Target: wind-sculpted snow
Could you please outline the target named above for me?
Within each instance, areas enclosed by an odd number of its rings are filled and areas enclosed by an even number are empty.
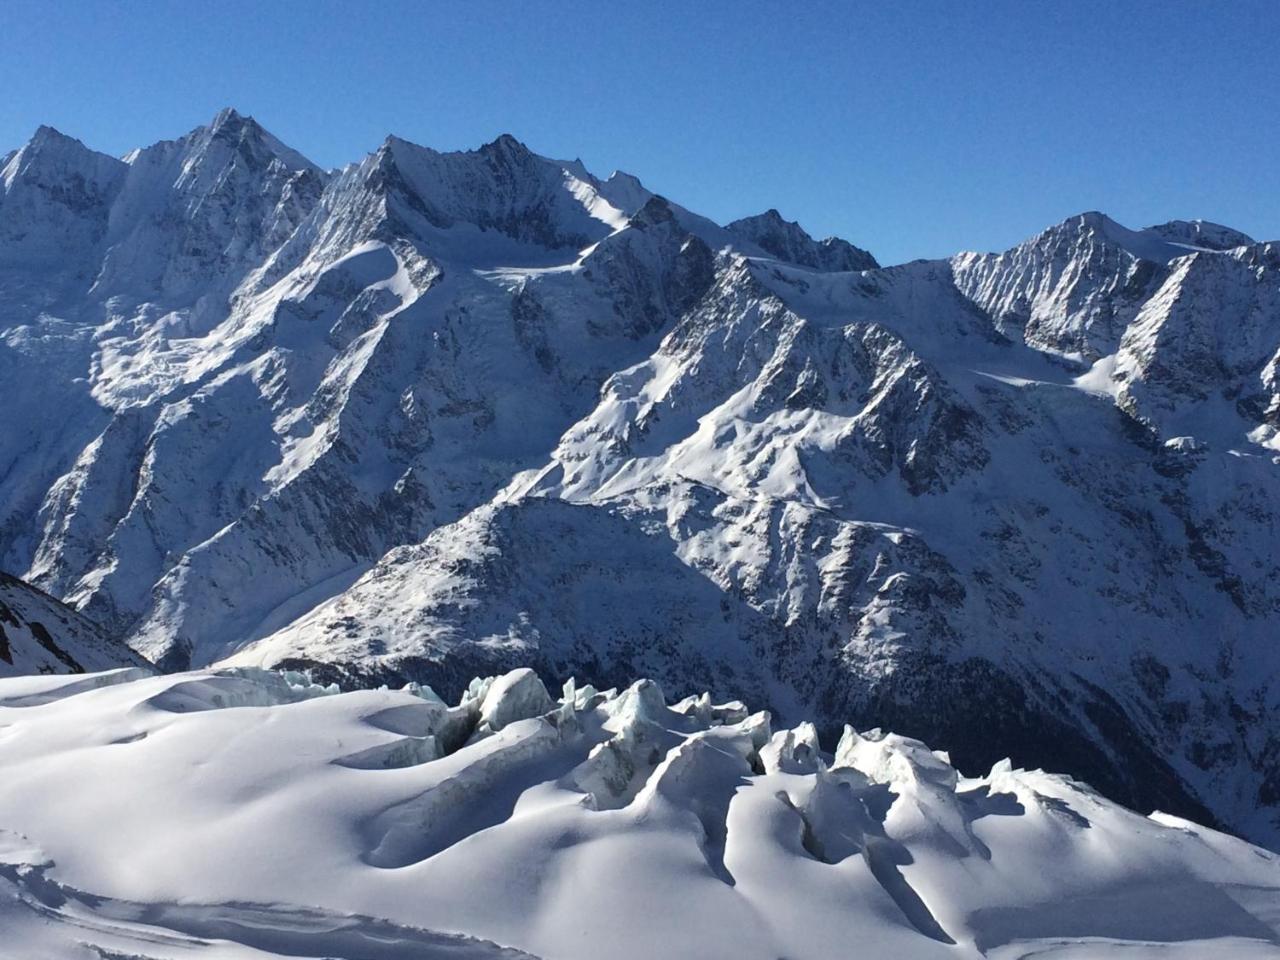
[[[908,957],[1280,957],[1280,857],[1183,819],[1129,812],[1068,777],[999,763],[985,776],[967,777],[920,741],[872,729],[823,743],[812,724],[775,730],[769,714],[697,695],[670,705],[652,680],[604,691],[569,681],[555,699],[528,670],[471,682],[456,707],[422,687],[337,692],[296,675],[248,669],[155,676],[0,679],[0,913],[6,953],[27,958],[128,957],[543,958],[827,958],[847,955]],[[350,761],[413,738],[440,735],[442,747],[377,764]]]
[[[1272,636],[1280,603],[1280,336],[1275,247],[1214,223],[1181,220],[1133,231],[1096,212],[1070,218],[1009,251],[885,267],[845,240],[817,241],[774,211],[719,226],[621,173],[600,179],[577,162],[542,158],[507,135],[475,150],[444,153],[391,137],[360,162],[325,173],[248,118],[225,110],[208,125],[116,160],[46,127],[0,163],[0,377],[8,415],[0,426],[0,563],[171,671],[216,663],[309,667],[328,680],[429,683],[453,697],[475,676],[525,666],[606,686],[647,674],[673,694],[749,700],[832,738],[847,720],[924,738],[976,769],[1002,758],[1075,771],[1116,801],[1216,822],[1260,842],[1280,844],[1280,654]],[[341,753],[348,771],[392,771],[452,753],[466,714],[457,711]],[[641,724],[604,752],[587,779],[639,789]]]

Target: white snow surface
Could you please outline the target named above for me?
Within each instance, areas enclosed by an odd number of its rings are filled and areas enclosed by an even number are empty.
[[[1182,819],[1130,812],[1068,777],[998,764],[986,775],[969,779],[921,742],[877,730],[845,734],[825,750],[811,725],[774,730],[769,715],[700,696],[669,705],[651,680],[603,693],[568,682],[559,700],[529,695],[531,673],[473,681],[459,705],[449,708],[427,689],[338,691],[297,676],[250,668],[146,677],[126,670],[85,677],[0,678],[0,954],[54,960],[319,957],[388,960],[428,958],[812,958],[1268,958],[1280,956],[1280,857]],[[500,706],[509,723],[490,731],[482,719]]]

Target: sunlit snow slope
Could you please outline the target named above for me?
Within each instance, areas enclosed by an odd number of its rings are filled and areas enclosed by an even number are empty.
[[[651,680],[606,693],[568,683],[556,700],[529,669],[470,683],[458,706],[447,706],[428,689],[338,691],[253,668],[150,677],[129,670],[78,677],[0,679],[0,955],[27,958],[499,958],[835,958],[1259,958],[1280,956],[1280,857],[1177,817],[1131,813],[1070,778],[998,764],[985,777],[961,778],[944,755],[901,735],[849,729],[825,750],[811,725],[774,730],[769,715],[695,696],[670,706]]]

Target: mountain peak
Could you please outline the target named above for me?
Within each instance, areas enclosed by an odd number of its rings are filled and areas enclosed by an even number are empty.
[[[215,130],[228,127],[237,127],[248,123],[257,125],[252,117],[247,117],[241,114],[233,107],[226,107],[217,112],[208,126],[210,130]]]
[[[832,237],[818,242],[796,222],[786,220],[776,208],[770,208],[763,213],[730,222],[725,229],[730,233],[755,245],[765,252],[781,260],[801,266],[826,272],[856,271],[876,268],[880,265],[871,254],[839,238]]]
[[[97,156],[97,152],[88,147],[81,141],[63,133],[50,125],[40,125],[36,130],[21,152],[26,153],[29,157],[34,151],[44,155],[50,153],[57,154],[69,152],[76,152]]]
[[[735,233],[744,233],[759,234],[765,231],[774,231],[791,239],[811,243],[816,243],[813,237],[796,222],[786,220],[776,208],[769,208],[763,213],[738,219],[726,225],[726,229]],[[761,242],[753,237],[757,243]]]
[[[643,183],[638,177],[625,171],[615,170],[610,175],[605,182],[609,184],[622,185],[643,189]]]
[[[1080,221],[1082,224],[1090,226],[1102,226],[1117,223],[1106,214],[1098,210],[1087,210],[1067,220],[1072,221]]]
[[[323,174],[321,169],[292,147],[286,145],[250,116],[244,115],[230,105],[217,112],[209,123],[196,128],[178,141],[165,141],[131,152],[124,160],[135,164],[139,156],[148,155],[153,148],[160,148],[161,152],[169,150],[175,142],[198,164],[214,145],[222,145],[250,159],[253,165],[267,165],[277,159],[288,169]]]
[[[75,172],[86,181],[105,185],[111,183],[119,174],[124,165],[119,160],[91,149],[79,140],[62,133],[52,126],[40,125],[25,146],[4,158],[0,183],[6,189],[18,178],[34,177],[38,180],[48,177],[63,178]]]
[[[634,226],[643,228],[661,223],[671,222],[676,219],[669,203],[664,197],[655,194],[649,198],[631,218],[630,223]]]
[[[1204,250],[1222,251],[1255,244],[1255,240],[1247,234],[1233,228],[1202,219],[1184,220],[1173,220],[1136,230],[1127,227],[1101,211],[1091,210],[1070,217],[1042,232],[1041,236],[1060,235],[1065,232],[1094,231],[1105,239],[1128,249],[1140,258],[1166,261],[1172,256],[1186,255],[1188,248]]]
[[[266,131],[251,117],[247,117],[239,113],[233,108],[228,107],[218,112],[207,126],[201,131],[211,140],[224,140],[232,143],[247,140],[259,140]]]
[[[1200,219],[1192,220],[1173,220],[1146,228],[1144,232],[1155,234],[1170,242],[1210,250],[1223,251],[1253,245],[1256,241],[1250,236],[1234,228]]]
[[[502,164],[514,164],[521,165],[526,164],[535,157],[532,151],[523,143],[510,134],[504,132],[491,142],[485,144],[479,148],[479,153],[494,162]]]
[[[1189,253],[1188,244],[1176,241],[1156,230],[1132,230],[1105,214],[1095,209],[1072,216],[1040,233],[1037,237],[1027,241],[1027,245],[1038,246],[1065,241],[1074,244],[1080,242],[1079,238],[1096,238],[1097,242],[1119,249],[1136,259],[1162,265]]]
[[[1046,228],[1030,242],[1035,242],[1043,238],[1092,234],[1108,238],[1130,231],[1105,213],[1097,210],[1088,210],[1067,217],[1061,221]]]
[[[598,182],[601,195],[617,208],[624,211],[638,211],[652,195],[636,176],[616,169],[604,182]]]
[[[579,249],[607,235],[614,226],[594,215],[572,188],[573,172],[566,164],[540,157],[511,135],[504,134],[478,148],[443,152],[389,135],[367,164],[369,183],[381,189],[394,188],[406,206],[435,227],[446,228],[465,222],[484,231],[494,231],[517,241],[555,249]],[[467,257],[477,255],[478,247],[467,253]]]
[[[36,129],[29,142],[31,144],[41,144],[53,142],[60,142],[81,143],[79,141],[62,133],[54,127],[42,124]]]
[[[403,146],[414,147],[415,145],[401,137],[394,134],[388,134],[384,138],[372,156],[379,157],[393,155],[397,148]]]

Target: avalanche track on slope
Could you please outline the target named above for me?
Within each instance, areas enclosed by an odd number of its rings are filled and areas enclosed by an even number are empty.
[[[0,679],[0,925],[5,956],[61,958],[471,958],[824,958],[850,955],[904,958],[1101,958],[1280,957],[1280,857],[1177,817],[1131,813],[1069,778],[997,764],[986,777],[961,778],[944,755],[901,735],[847,729],[829,753],[810,724],[774,731],[768,714],[696,696],[668,706],[657,684],[641,680],[619,692],[567,684],[555,699],[529,669],[472,682],[458,705],[448,706],[425,687],[339,692],[296,675],[246,668],[155,677],[128,670],[85,676]]]

